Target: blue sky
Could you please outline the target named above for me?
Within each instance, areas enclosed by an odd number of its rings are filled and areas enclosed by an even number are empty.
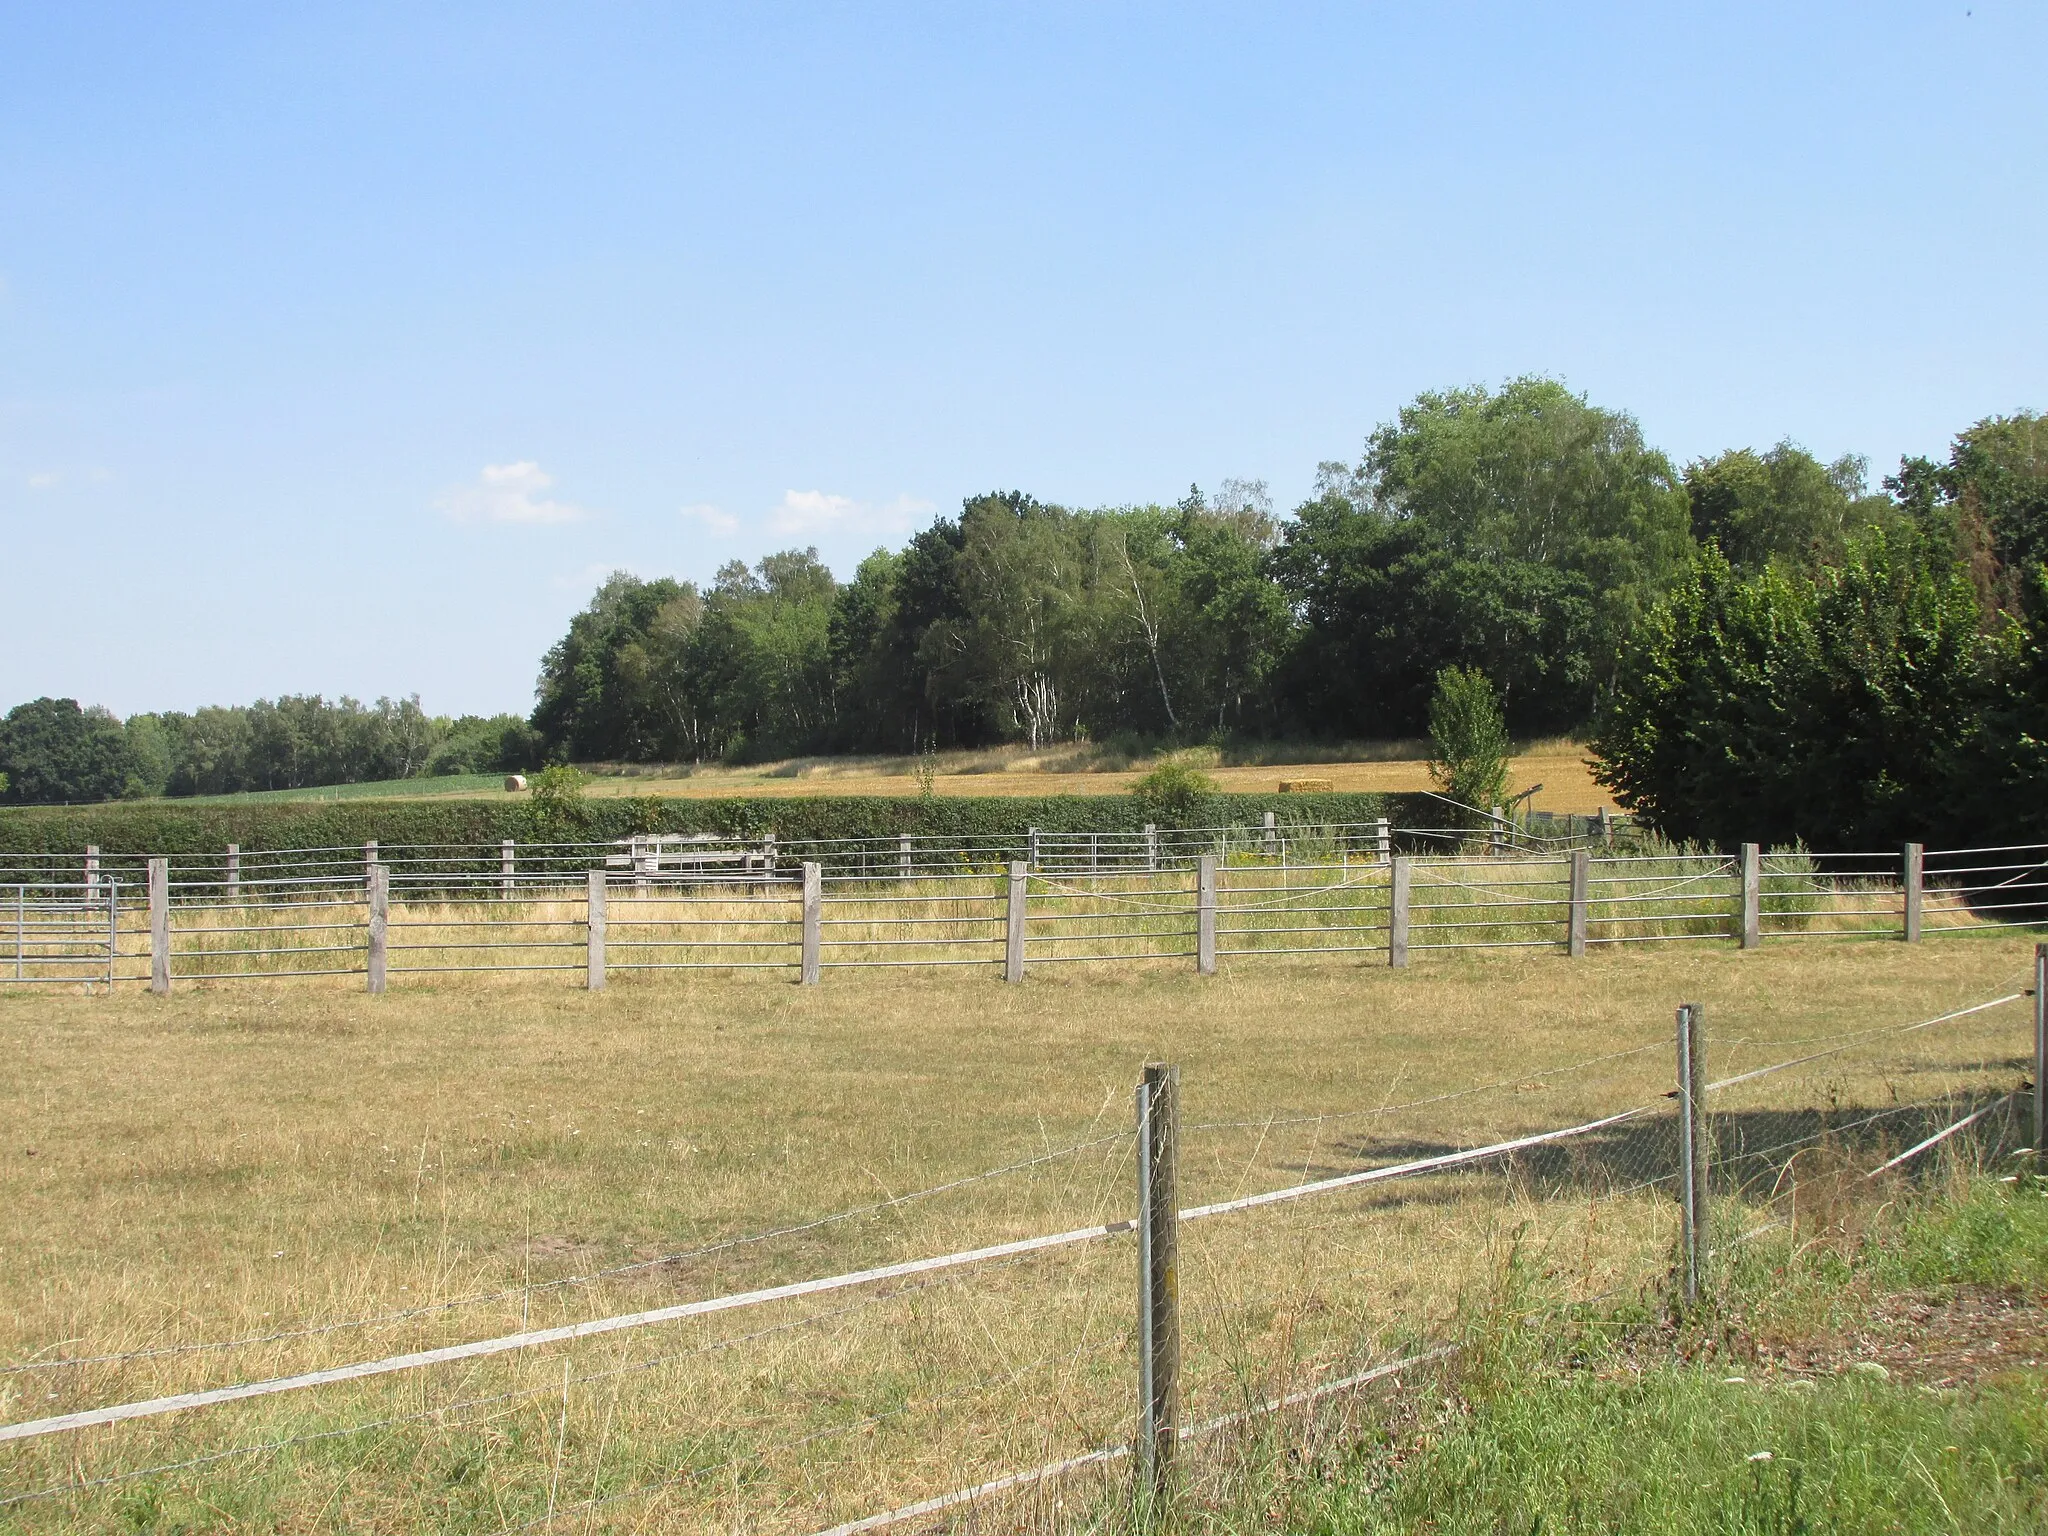
[[[839,572],[972,493],[1014,487],[1075,506],[1169,499],[1226,477],[1265,478],[1283,508],[1419,390],[1543,371],[1637,418],[1678,459],[1791,437],[1826,457],[1860,451],[1878,473],[1988,413],[2044,406],[2048,7],[2021,4],[1797,6],[1005,6],[113,7],[0,4],[0,707],[47,692],[134,712],[292,692],[419,694],[437,712],[526,710],[539,657],[608,568],[705,579],[722,561],[814,542]]]

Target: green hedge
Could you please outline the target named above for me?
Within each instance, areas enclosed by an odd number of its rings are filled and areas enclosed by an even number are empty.
[[[525,798],[425,801],[404,799],[301,803],[238,803],[118,802],[86,807],[31,807],[0,810],[0,854],[77,854],[90,843],[113,855],[217,853],[231,842],[251,851],[357,846],[369,841],[400,845],[614,840],[638,832],[700,832],[750,837],[773,831],[784,842],[911,835],[939,837],[1022,837],[1033,825],[1047,832],[1139,831],[1145,816],[1129,794],[1036,797],[594,798],[583,801],[567,820],[546,824]],[[1362,823],[1387,815],[1398,825],[1437,825],[1424,795],[1332,794],[1220,794],[1213,797],[1208,825],[1257,825],[1268,809],[1290,824]]]

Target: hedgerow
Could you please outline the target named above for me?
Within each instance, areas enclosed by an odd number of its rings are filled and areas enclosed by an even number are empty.
[[[946,838],[1022,838],[1031,827],[1059,833],[1138,832],[1148,816],[1131,794],[1022,797],[587,798],[548,819],[525,798],[426,801],[413,799],[182,805],[175,802],[116,802],[92,806],[13,808],[0,812],[0,855],[75,854],[90,843],[108,854],[215,854],[231,842],[251,851],[348,847],[374,841],[387,846],[563,841],[607,841],[646,832],[705,833],[752,838],[772,832],[786,842],[913,835]],[[1286,825],[1360,824],[1386,815],[1399,824],[1432,824],[1431,801],[1421,796],[1327,793],[1278,795],[1216,794],[1208,800],[1218,825],[1257,825],[1269,809]]]

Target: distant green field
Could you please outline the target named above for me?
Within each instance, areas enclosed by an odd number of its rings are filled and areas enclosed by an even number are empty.
[[[321,802],[373,798],[409,798],[498,789],[504,780],[501,774],[470,774],[425,778],[413,778],[294,789],[242,792],[222,795],[179,797],[166,803],[197,805],[292,802]]]

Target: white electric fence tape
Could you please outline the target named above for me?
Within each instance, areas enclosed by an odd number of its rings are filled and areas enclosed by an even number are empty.
[[[1136,1221],[1127,1220],[667,1307],[504,1336],[229,1387],[180,1394],[0,1426],[0,1442],[25,1439],[510,1352],[843,1289],[1093,1241],[1135,1230]],[[1447,1168],[1596,1130],[1648,1112],[1643,1106],[1591,1122],[1464,1151],[1378,1168],[1180,1212],[1181,1220],[1196,1220],[1361,1184]]]

